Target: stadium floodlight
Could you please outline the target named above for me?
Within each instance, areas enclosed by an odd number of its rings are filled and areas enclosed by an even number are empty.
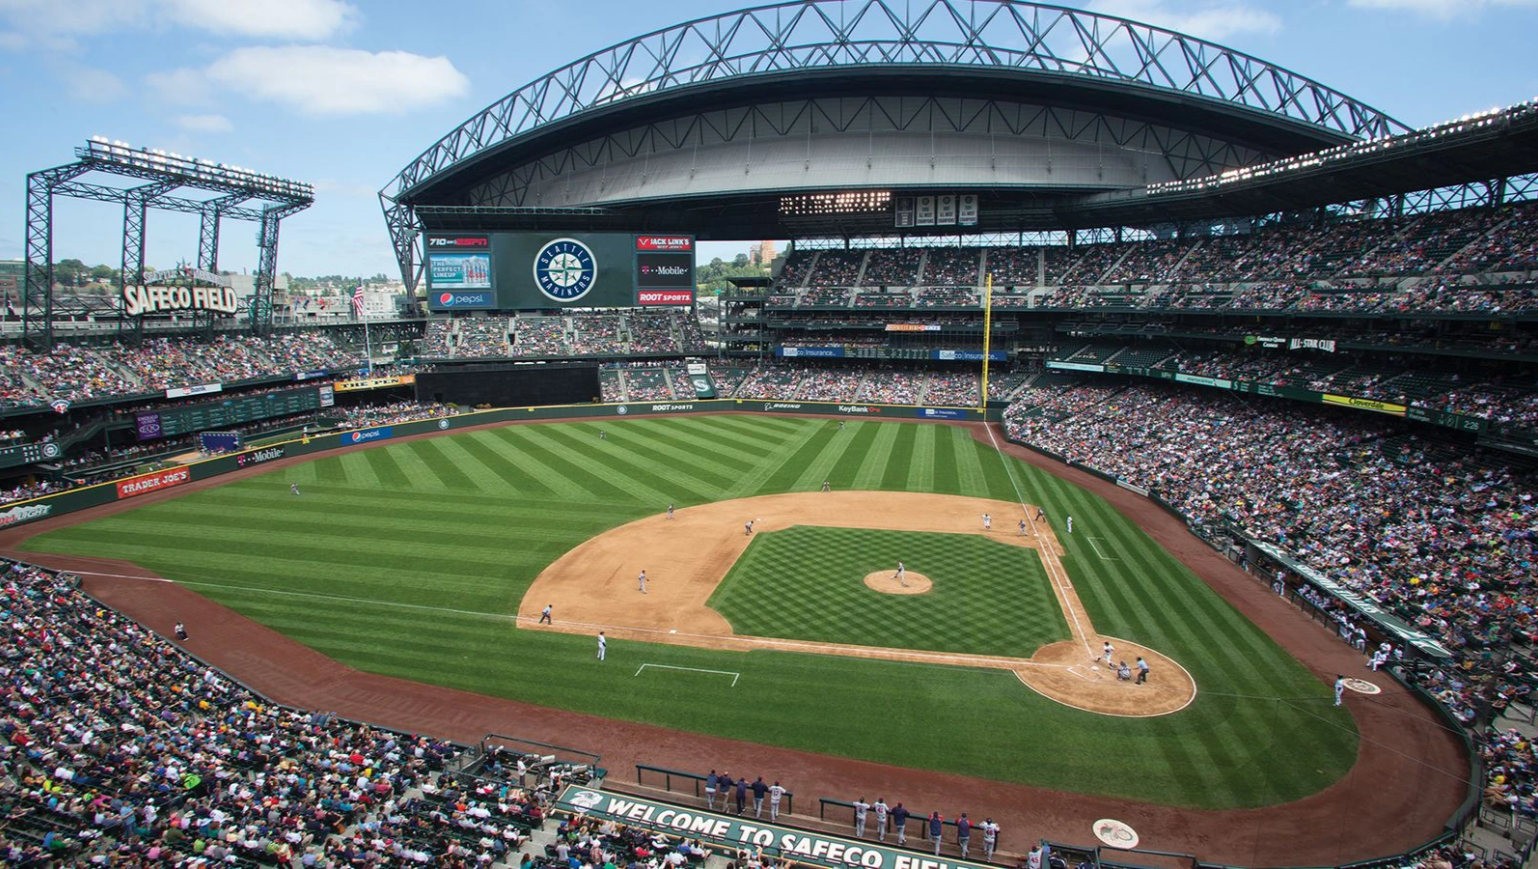
[[[309,202],[315,197],[313,185],[246,169],[157,149],[134,148],[126,143],[93,136],[76,152],[79,157],[109,170],[114,167],[136,171],[148,170],[181,179],[190,186],[256,194],[265,198]]]

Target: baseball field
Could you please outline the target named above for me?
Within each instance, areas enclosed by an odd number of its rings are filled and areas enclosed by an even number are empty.
[[[1229,809],[1289,802],[1319,791],[1344,775],[1356,758],[1359,738],[1351,715],[1333,705],[1328,687],[1099,496],[1001,454],[959,425],[717,415],[508,426],[377,446],[319,459],[43,534],[25,542],[30,551],[124,559],[152,570],[357,669],[664,727],[925,770],[1187,807]],[[1145,653],[1154,664],[1148,686],[1115,680],[1095,662],[1107,641],[1121,660]],[[899,559],[924,593],[904,594],[894,572]],[[599,629],[611,638],[605,662],[594,654]],[[553,605],[553,625],[537,624],[544,605]]]

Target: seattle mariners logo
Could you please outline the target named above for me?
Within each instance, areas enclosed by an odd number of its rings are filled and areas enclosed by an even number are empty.
[[[560,302],[570,302],[579,299],[590,290],[596,278],[596,260],[590,249],[583,243],[571,238],[561,238],[550,242],[541,249],[534,259],[533,272],[536,283],[542,293],[550,299]]]

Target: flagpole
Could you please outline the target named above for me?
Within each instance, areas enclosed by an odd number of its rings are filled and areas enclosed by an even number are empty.
[[[985,277],[984,293],[982,301],[984,313],[983,359],[981,381],[981,399],[980,406],[986,417],[989,371],[989,364],[991,348],[992,276],[990,272]]]
[[[372,358],[369,328],[368,322],[366,316],[363,317],[365,333],[366,358],[367,362],[366,375],[371,377],[373,372],[372,363]]]

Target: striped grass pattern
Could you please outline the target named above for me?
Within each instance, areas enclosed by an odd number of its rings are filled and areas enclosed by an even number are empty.
[[[945,652],[1027,658],[1041,645],[1071,637],[1036,551],[986,540],[982,535],[924,533],[798,526],[757,536],[712,596],[709,604],[727,618],[737,634]],[[864,585],[864,575],[879,571],[892,576],[899,557],[909,570],[927,576],[935,585],[928,594],[908,596],[885,595]]]
[[[1358,739],[1350,715],[1331,706],[1327,687],[1100,497],[999,454],[960,427],[850,420],[842,431],[834,420],[716,415],[509,426],[378,447],[317,460],[37,537],[28,543],[33,550],[132,559],[329,655],[364,670],[666,727],[906,766],[1176,805],[1210,808],[1251,807],[1293,800],[1327,787],[1353,763]],[[532,578],[559,555],[593,535],[664,508],[761,494],[818,490],[825,478],[836,488],[923,491],[1014,500],[1017,484],[1028,503],[1044,505],[1069,555],[1062,560],[1099,631],[1150,645],[1176,657],[1193,675],[1202,693],[1179,715],[1131,721],[1068,709],[1028,690],[1006,672],[765,651],[738,653],[639,643],[611,642],[607,667],[598,665],[587,637],[516,630],[510,618]],[[739,714],[722,714],[722,694],[676,677],[676,690],[657,690],[660,677],[628,678],[643,662],[741,672],[732,701]],[[1102,560],[1086,538],[1089,534],[1117,561]],[[1064,516],[1073,515],[1076,534],[1066,534]]]

